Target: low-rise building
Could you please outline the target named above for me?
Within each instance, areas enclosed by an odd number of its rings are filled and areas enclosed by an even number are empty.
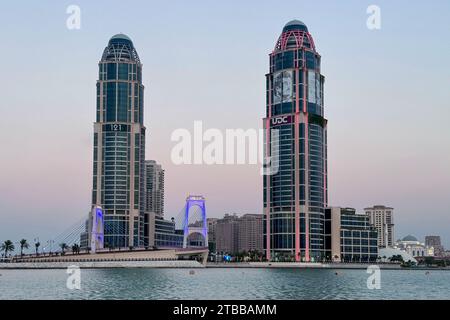
[[[373,262],[377,260],[378,256],[378,237],[377,230],[369,223],[369,217],[365,214],[357,214],[355,209],[349,208],[332,207],[325,210],[325,241],[326,255],[327,259],[336,262]]]
[[[157,247],[177,247],[181,248],[183,245],[183,238],[184,236],[182,230],[176,230],[175,226],[175,222],[173,219],[169,220],[166,220],[158,214],[151,212],[147,214],[149,219],[148,223],[149,243],[150,247],[156,246]]]
[[[426,245],[425,244],[420,242],[417,238],[411,235],[409,235],[400,240],[397,240],[394,246],[394,247],[407,252],[407,253],[413,257],[433,257],[434,255],[434,248]]]

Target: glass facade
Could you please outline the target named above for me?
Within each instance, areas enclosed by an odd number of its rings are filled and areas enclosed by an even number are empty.
[[[113,247],[144,246],[148,241],[145,236],[145,230],[146,220],[144,216],[144,167],[145,145],[145,128],[143,124],[143,89],[141,74],[142,66],[137,53],[130,39],[124,35],[116,35],[110,39],[99,64],[99,79],[97,83],[97,95],[96,120],[94,126],[93,182],[92,205],[102,207],[104,211],[104,242],[106,247]]]
[[[323,90],[324,78],[320,73],[320,56],[315,49],[314,42],[306,27],[301,21],[293,20],[285,26],[274,50],[270,55],[270,71],[266,76],[266,117],[264,122],[267,133],[265,147],[266,156],[270,156],[272,165],[278,165],[278,173],[264,176],[264,234],[265,238],[264,246],[268,260],[301,261],[316,261],[324,259],[324,216],[327,203],[327,136],[326,129],[327,121],[324,117],[324,107]],[[273,131],[277,129],[278,139],[272,139]]]
[[[180,248],[183,247],[183,242],[184,234],[182,230],[175,230],[175,222],[165,220],[161,217],[156,217],[155,222],[155,247],[176,247]]]
[[[368,215],[362,214],[356,214],[355,209],[349,208],[327,208],[325,212],[326,256],[326,260],[334,260],[338,259],[343,262],[356,262],[360,263],[371,262],[375,262],[378,257],[378,232],[370,223]],[[337,245],[340,248],[333,248],[332,234],[339,238]],[[337,223],[332,222],[333,219],[338,219]],[[339,252],[339,257],[332,256]],[[333,229],[333,225],[338,226]]]

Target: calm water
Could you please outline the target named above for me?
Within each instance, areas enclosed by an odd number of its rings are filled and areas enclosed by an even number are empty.
[[[0,299],[450,299],[450,271],[421,271],[381,270],[381,290],[368,290],[366,283],[368,275],[365,270],[276,269],[195,269],[195,274],[190,274],[190,269],[81,269],[81,290],[69,290],[66,286],[67,275],[65,270],[0,270]]]

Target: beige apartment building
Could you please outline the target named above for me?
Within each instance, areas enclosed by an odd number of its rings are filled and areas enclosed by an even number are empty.
[[[216,252],[233,254],[244,251],[257,250],[255,251],[263,252],[263,216],[260,214],[246,214],[240,217],[235,214],[226,214],[224,218],[214,221],[214,231],[213,240],[215,238]]]
[[[365,213],[369,216],[369,220],[370,224],[374,226],[378,233],[378,244],[379,248],[383,248],[390,247],[394,246],[394,218],[393,220],[394,213],[394,209],[383,205],[374,205],[376,206],[366,208],[364,209]]]

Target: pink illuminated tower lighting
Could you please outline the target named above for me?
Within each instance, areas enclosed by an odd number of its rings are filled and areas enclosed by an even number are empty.
[[[328,199],[327,192],[327,121],[324,117],[324,103],[323,94],[324,78],[320,72],[321,58],[317,51],[312,37],[304,23],[295,19],[285,25],[273,51],[270,55],[270,70],[266,77],[266,117],[263,122],[266,133],[266,156],[271,156],[272,143],[278,143],[278,161],[279,169],[276,174],[264,176],[264,246],[267,259],[274,261],[319,261],[325,258],[324,214]],[[279,136],[278,141],[271,141],[271,131],[277,128]]]

